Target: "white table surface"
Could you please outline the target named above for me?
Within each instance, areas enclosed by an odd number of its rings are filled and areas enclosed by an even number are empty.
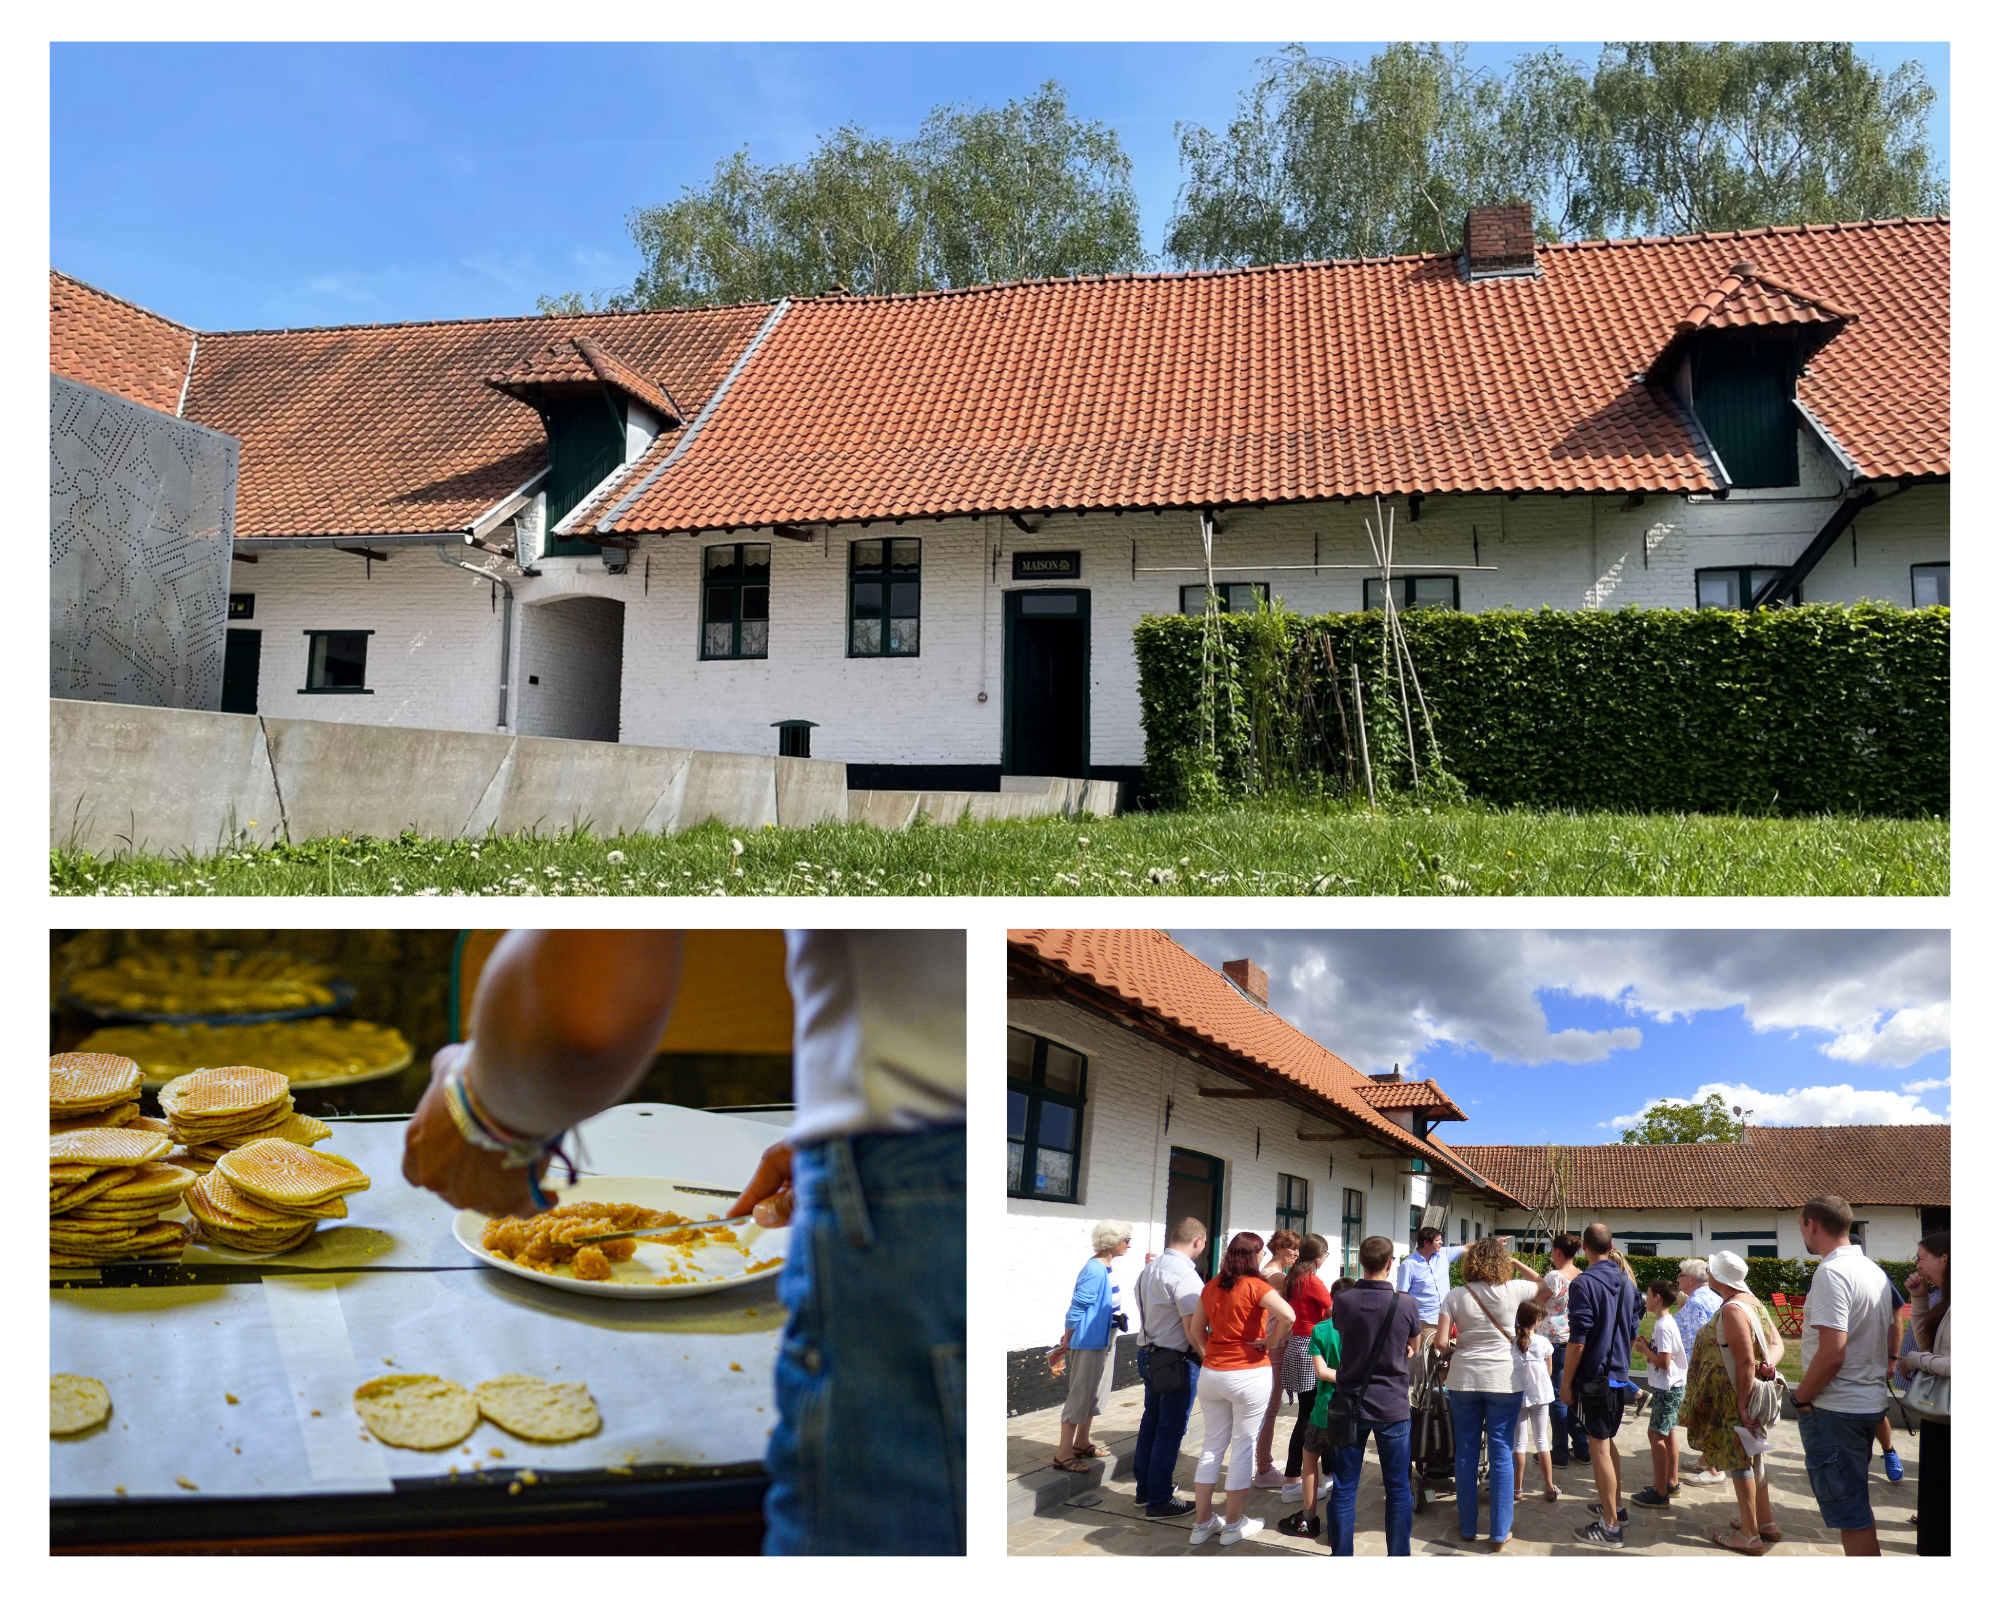
[[[255,1284],[53,1290],[50,1301],[51,1370],[98,1376],[112,1392],[113,1418],[93,1434],[51,1441],[51,1496],[266,1495],[384,1491],[392,1479],[518,1468],[576,1470],[651,1464],[731,1464],[760,1460],[774,1418],[773,1369],[783,1318],[772,1275],[738,1288],[695,1298],[628,1301],[582,1296],[479,1267],[449,1235],[453,1209],[400,1177],[402,1122],[339,1123],[323,1146],[357,1161],[375,1182],[350,1200],[347,1221],[323,1226],[308,1245],[275,1261],[318,1271],[272,1275]],[[395,1371],[437,1373],[467,1387],[511,1371],[588,1384],[604,1421],[598,1435],[561,1445],[529,1445],[482,1421],[464,1444],[439,1453],[386,1448],[365,1431],[350,1401],[359,1383]],[[709,1188],[739,1188],[777,1132],[767,1123],[668,1106],[627,1104],[584,1125],[585,1168],[598,1174],[664,1177]],[[239,1259],[190,1248],[188,1262]]]

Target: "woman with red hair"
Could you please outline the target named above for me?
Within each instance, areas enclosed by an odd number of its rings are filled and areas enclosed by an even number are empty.
[[[1262,1530],[1263,1521],[1242,1515],[1254,1468],[1255,1439],[1269,1403],[1271,1384],[1269,1347],[1282,1348],[1295,1319],[1289,1305],[1258,1272],[1264,1241],[1255,1233],[1239,1232],[1230,1241],[1217,1274],[1203,1289],[1193,1325],[1203,1365],[1196,1394],[1203,1408],[1204,1438],[1195,1476],[1196,1521],[1189,1543],[1199,1545],[1219,1531],[1225,1546]],[[1224,1519],[1214,1517],[1212,1501],[1225,1453],[1228,1461]]]

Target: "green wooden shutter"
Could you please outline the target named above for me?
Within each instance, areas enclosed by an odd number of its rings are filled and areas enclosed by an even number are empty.
[[[1736,487],[1751,488],[1797,485],[1798,469],[1789,351],[1782,349],[1736,349],[1710,347],[1698,360],[1695,388],[1695,411]]]
[[[553,407],[546,414],[551,472],[546,482],[548,528],[552,529],[624,460],[625,430],[599,395],[586,400]],[[557,556],[595,553],[600,547],[582,539],[552,538],[545,541],[544,555]]]

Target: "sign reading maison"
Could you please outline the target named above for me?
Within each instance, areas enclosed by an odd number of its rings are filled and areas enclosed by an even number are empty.
[[[1062,579],[1078,579],[1081,575],[1081,551],[1037,551],[1033,552],[1016,552],[1013,556],[1013,577],[1015,581]]]

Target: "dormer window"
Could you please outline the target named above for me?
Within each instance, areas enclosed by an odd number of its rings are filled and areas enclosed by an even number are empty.
[[[1706,297],[1679,320],[1668,343],[1655,360],[1648,375],[1670,388],[1701,430],[1731,488],[1791,487],[1799,484],[1797,381],[1807,362],[1856,316],[1761,274],[1751,261],[1734,264]]]
[[[1735,488],[1793,487],[1799,483],[1798,420],[1792,404],[1795,389],[1794,342],[1790,337],[1765,338],[1715,335],[1697,342],[1690,356],[1694,411]]]

